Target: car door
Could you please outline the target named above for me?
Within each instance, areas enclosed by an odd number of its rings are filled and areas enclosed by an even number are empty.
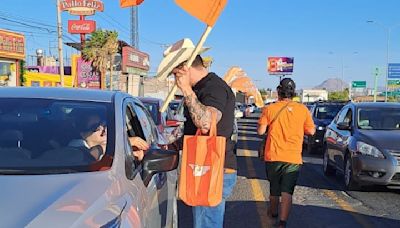
[[[149,125],[148,121],[141,119],[136,110],[136,102],[132,99],[128,99],[124,106],[124,112],[125,116],[123,118],[126,131],[124,137],[127,152],[125,158],[126,175],[130,181],[131,189],[142,188],[142,196],[136,195],[131,197],[136,201],[142,202],[138,209],[144,216],[141,219],[141,224],[147,227],[162,227],[162,224],[165,223],[165,217],[162,216],[160,212],[159,195],[157,191],[157,187],[159,184],[159,178],[157,174],[154,175],[146,187],[140,175],[143,169],[141,161],[133,156],[132,146],[129,141],[128,137],[140,137],[146,141],[151,145],[154,138],[149,131],[147,126]]]
[[[351,108],[347,106],[342,109],[338,115],[338,117],[331,126],[329,133],[326,135],[330,142],[329,149],[330,159],[334,161],[337,169],[343,172],[344,154],[346,151],[347,146],[345,146],[348,139],[350,135],[350,132],[346,130],[340,130],[338,127],[338,123],[345,122],[349,123],[351,121],[348,119],[351,114]]]
[[[162,172],[154,175],[150,183],[147,188],[148,192],[153,196],[151,204],[154,211],[155,216],[160,218],[160,224],[156,221],[149,221],[150,227],[164,227],[168,224],[171,224],[171,220],[174,209],[173,210],[176,188],[176,171],[171,171],[169,172]],[[134,102],[134,109],[143,131],[144,136],[151,147],[158,147],[158,131],[150,115],[145,107],[139,102]]]

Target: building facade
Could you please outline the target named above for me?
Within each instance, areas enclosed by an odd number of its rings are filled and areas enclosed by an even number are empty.
[[[15,87],[21,85],[21,69],[22,63],[25,58],[25,38],[23,34],[21,34],[5,30],[0,30],[0,87]]]

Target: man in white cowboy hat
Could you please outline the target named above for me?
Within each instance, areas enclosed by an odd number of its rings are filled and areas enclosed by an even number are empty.
[[[159,66],[158,71],[158,77],[164,77],[172,73],[175,77],[177,86],[183,93],[185,104],[185,108],[184,113],[187,120],[184,125],[184,135],[195,135],[197,129],[200,128],[203,134],[207,133],[210,129],[212,112],[217,115],[217,131],[218,135],[223,136],[227,139],[226,145],[224,182],[223,185],[223,197],[222,201],[218,206],[212,207],[193,207],[193,213],[194,227],[204,228],[205,227],[223,227],[223,223],[225,208],[225,201],[231,193],[236,182],[237,175],[236,171],[237,167],[236,162],[236,158],[233,151],[235,145],[231,140],[231,136],[233,132],[234,118],[235,97],[230,87],[219,77],[214,73],[210,72],[205,68],[203,60],[201,56],[197,55],[191,66],[187,67],[185,64],[190,57],[195,47],[190,39],[183,39],[168,48],[164,53],[164,57]],[[208,50],[204,49],[201,52]]]

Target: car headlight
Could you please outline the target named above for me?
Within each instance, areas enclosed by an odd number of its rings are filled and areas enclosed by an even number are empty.
[[[316,126],[317,130],[324,130],[325,128],[326,127],[320,126]]]
[[[378,158],[385,158],[382,152],[380,151],[375,147],[366,143],[362,142],[357,142],[357,151],[362,154],[372,156]]]

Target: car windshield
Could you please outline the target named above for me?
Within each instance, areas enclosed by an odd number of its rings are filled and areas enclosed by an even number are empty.
[[[170,109],[174,111],[176,111],[178,109],[180,102],[170,102],[169,105]]]
[[[0,174],[46,174],[95,171],[111,166],[113,151],[113,146],[110,140],[113,130],[111,122],[113,118],[110,103],[74,101],[47,99],[19,98],[0,98]]]
[[[158,125],[160,124],[159,121],[158,115],[159,111],[158,105],[156,103],[144,102],[143,103],[144,105],[151,115],[152,118],[155,124]]]
[[[375,130],[400,130],[400,108],[385,108],[379,107],[381,108],[363,108],[358,110],[358,126],[360,129]]]
[[[317,106],[316,111],[316,118],[319,119],[323,119],[332,120],[341,109],[344,106],[340,105],[328,105],[324,106]]]

